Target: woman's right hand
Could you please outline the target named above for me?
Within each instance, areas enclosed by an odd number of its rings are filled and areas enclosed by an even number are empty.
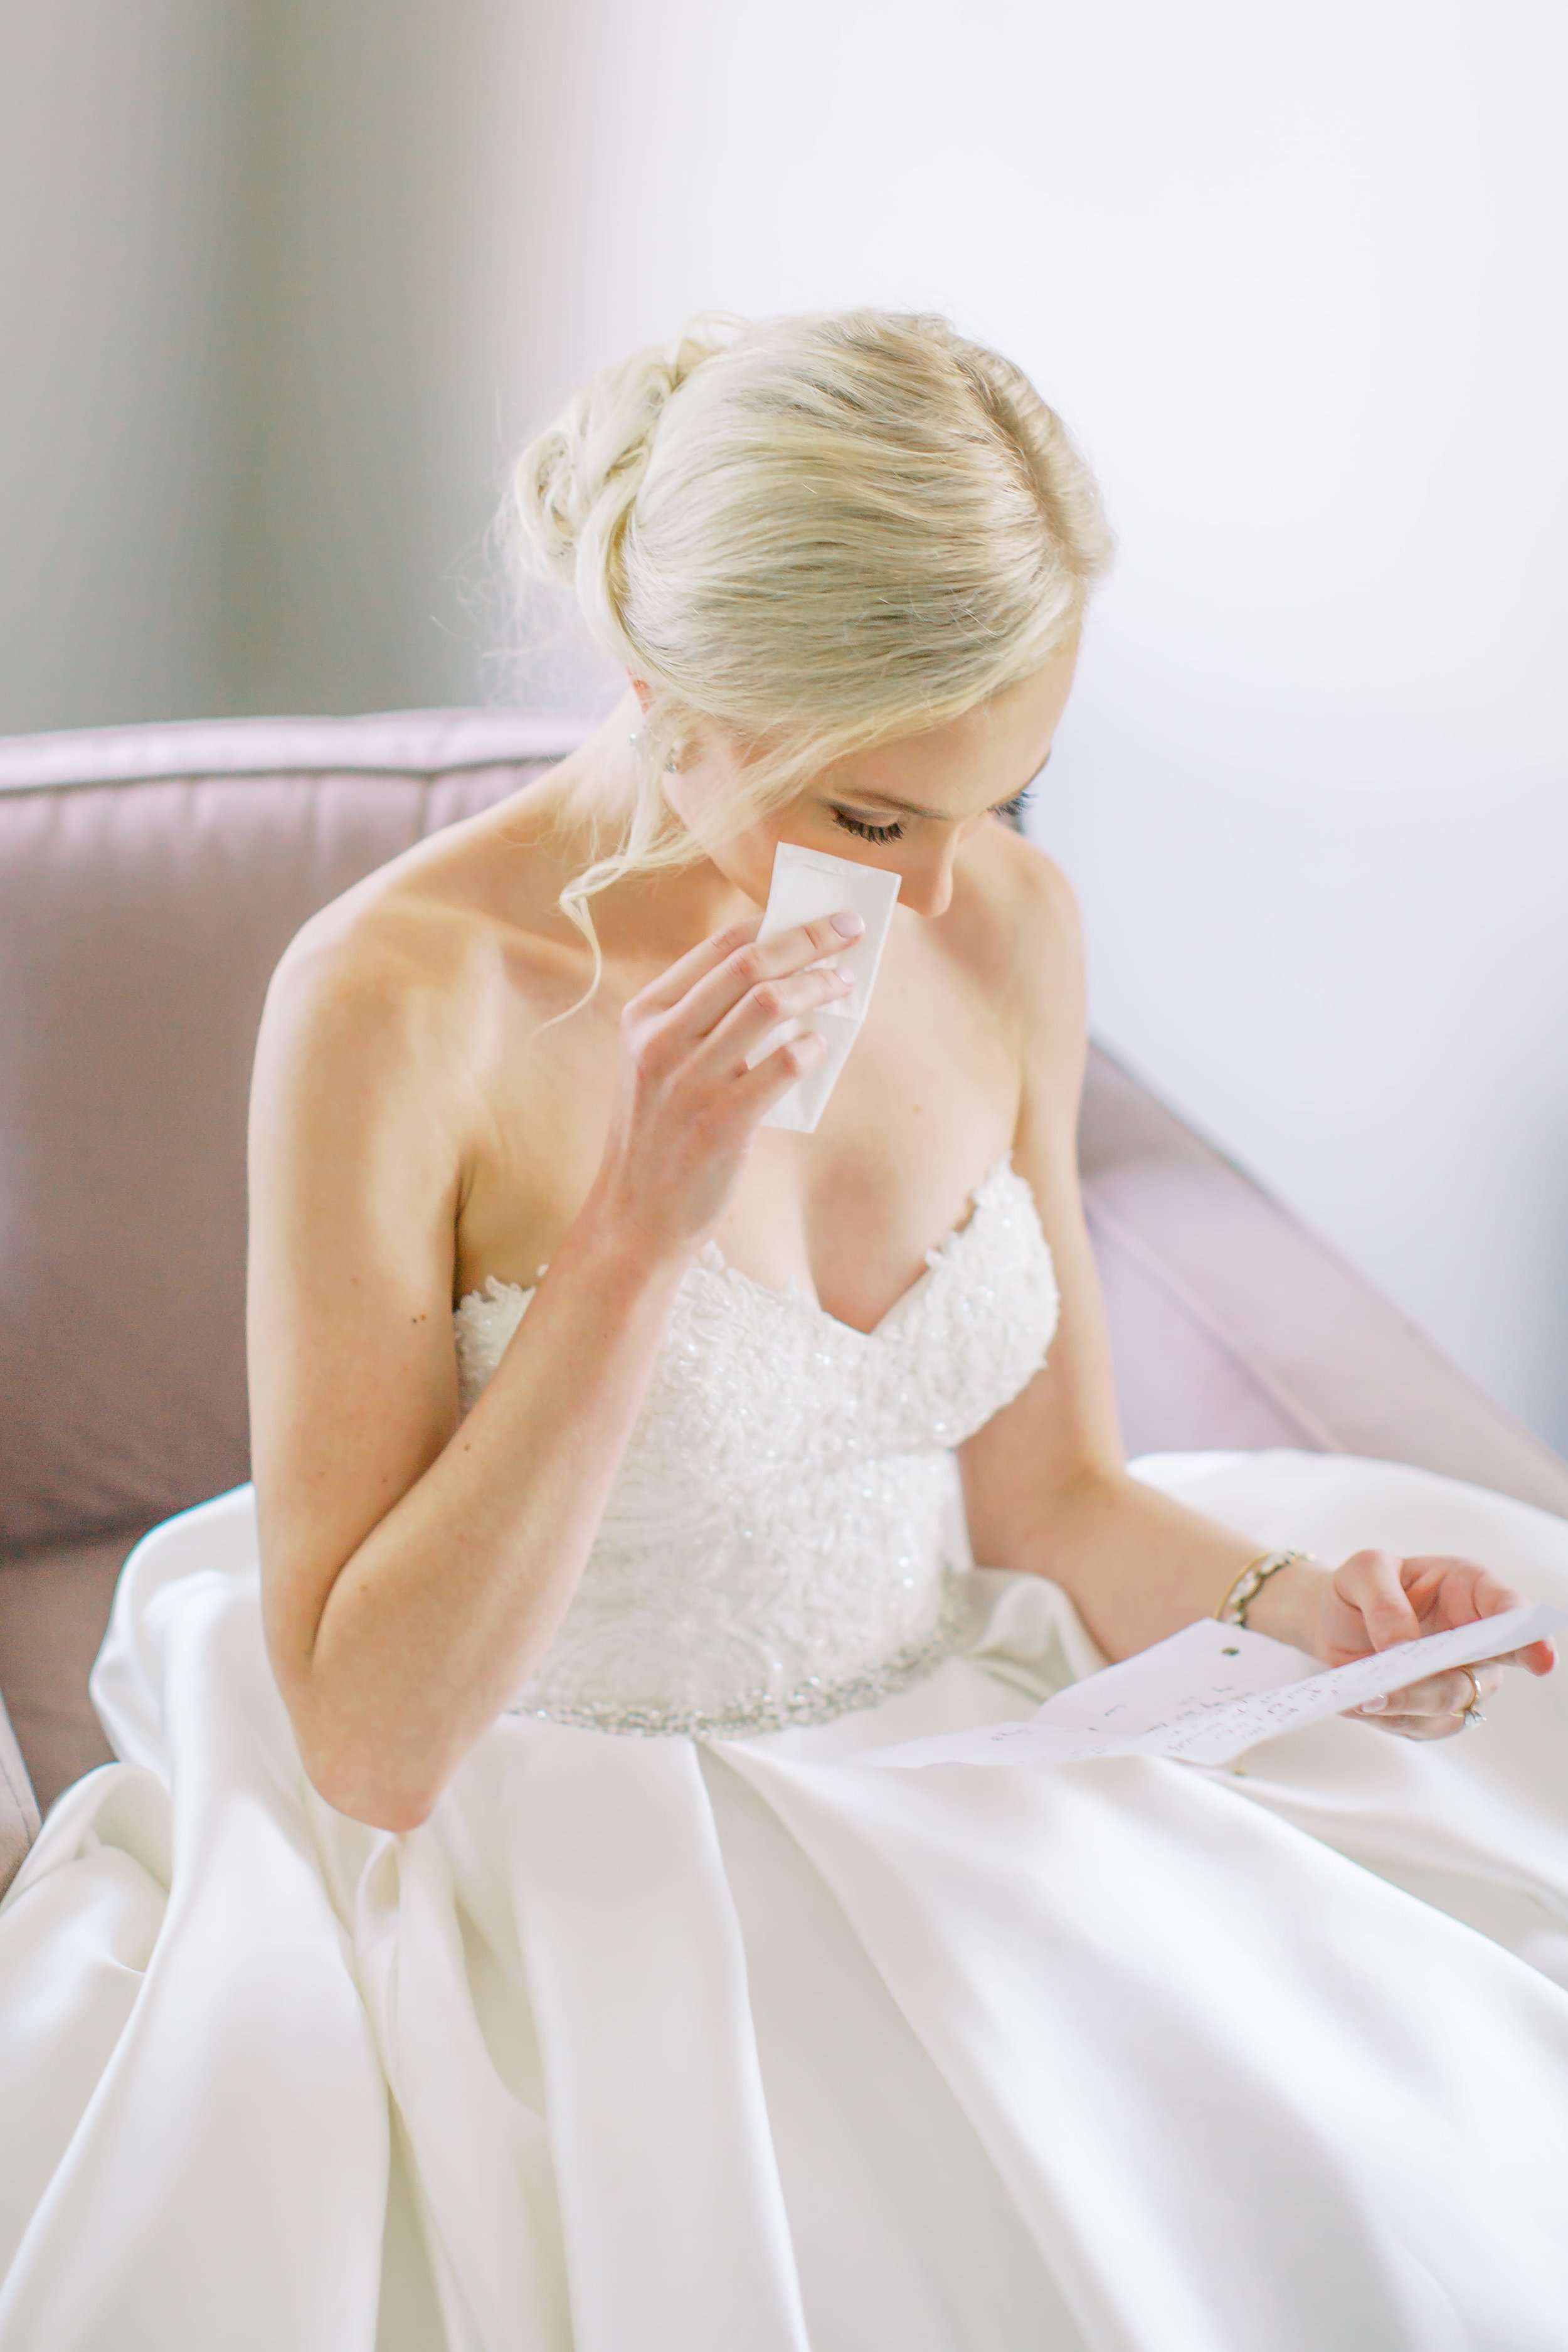
[[[591,1208],[639,1236],[655,1258],[686,1257],[711,1234],[732,1192],[763,1116],[827,1050],[813,1030],[779,1045],[750,1069],[747,1059],[780,1024],[845,998],[853,979],[821,960],[843,951],[865,928],[861,917],[847,911],[758,940],[759,917],[752,917],[703,940],[631,999],[622,1012],[619,1066],[608,1136]]]

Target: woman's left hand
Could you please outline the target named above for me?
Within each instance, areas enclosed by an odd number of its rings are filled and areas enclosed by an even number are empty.
[[[1356,1552],[1332,1570],[1320,1569],[1290,1596],[1295,1629],[1279,1633],[1332,1665],[1523,1605],[1525,1597],[1475,1561],[1443,1556],[1400,1557],[1386,1551],[1369,1549]],[[1404,1737],[1419,1740],[1449,1737],[1463,1727],[1466,1712],[1483,1704],[1500,1685],[1506,1663],[1542,1676],[1556,1664],[1552,1642],[1543,1639],[1488,1661],[1431,1676],[1347,1713]],[[1257,1631],[1273,1630],[1258,1622],[1262,1612],[1255,1607],[1248,1615]]]

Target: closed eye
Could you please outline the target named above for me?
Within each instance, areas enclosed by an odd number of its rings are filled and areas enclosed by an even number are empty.
[[[835,822],[843,829],[861,838],[875,843],[883,843],[902,839],[903,828],[901,821],[894,820],[886,824],[878,825],[855,817],[844,810],[835,807],[831,811]]]
[[[858,837],[873,843],[885,843],[902,839],[904,830],[902,819],[895,819],[879,824],[871,819],[857,816],[842,807],[830,804],[830,813],[835,823],[842,829]],[[1034,777],[1016,793],[1005,802],[995,804],[991,813],[1001,816],[1008,823],[1016,824],[1024,810],[1031,804],[1039,778],[1049,760],[1049,752]],[[915,810],[911,814],[943,821],[936,812]]]

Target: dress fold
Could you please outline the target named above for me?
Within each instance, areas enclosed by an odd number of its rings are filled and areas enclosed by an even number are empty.
[[[161,1717],[171,1759],[172,1885],[123,2017],[82,2115],[32,2212],[0,2215],[0,2232],[20,2239],[0,2294],[0,2347],[9,2352],[159,2352],[216,2343],[234,2352],[373,2352],[387,2181],[387,2095],[340,1925],[318,1866],[297,1772],[275,1748],[281,1709],[265,1666],[254,1575],[203,1569],[138,1646],[154,1675],[138,1701]],[[9,1988],[42,1955],[78,2015],[99,1987],[92,2024],[101,2035],[115,1993],[101,1899],[110,1840],[132,1862],[132,1817],[153,1810],[143,1770],[114,1765],[88,1780],[49,1821],[0,1917],[0,2081],[24,2042]],[[63,2011],[30,2100],[6,2129],[47,2130],[57,2099],[67,2095],[75,2053]],[[29,1909],[46,1885],[58,1913],[52,1932],[35,1946]]]
[[[760,2076],[742,1941],[695,1747],[688,1740],[634,1741],[550,1724],[512,1735],[506,1840],[522,1957],[537,2026],[567,2261],[576,2352],[720,2352],[742,2342],[750,2352],[809,2352]]]

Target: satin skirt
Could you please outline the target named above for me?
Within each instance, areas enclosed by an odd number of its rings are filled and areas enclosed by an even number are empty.
[[[240,1489],[154,1530],[124,1573],[93,1694],[118,1757],[60,1799],[0,1915],[0,2352],[1561,2352],[1568,2335],[1568,1677],[1511,1677],[1476,1731],[1420,1747],[1342,1719],[1273,1742],[1223,1770],[1128,1758],[1061,1769],[861,1770],[857,1748],[1018,1714],[1100,1662],[1064,1594],[1037,1577],[975,1571],[965,1647],[913,1690],[832,1725],[732,1743],[622,1738],[507,1716],[478,1743],[425,1826],[395,1836],[336,1815],[308,1785],[261,1645],[251,1496]],[[1483,1558],[1534,1598],[1568,1603],[1568,1522],[1455,1482],[1379,1463],[1278,1452],[1147,1458],[1139,1475],[1250,1536],[1336,1558],[1365,1543]]]

